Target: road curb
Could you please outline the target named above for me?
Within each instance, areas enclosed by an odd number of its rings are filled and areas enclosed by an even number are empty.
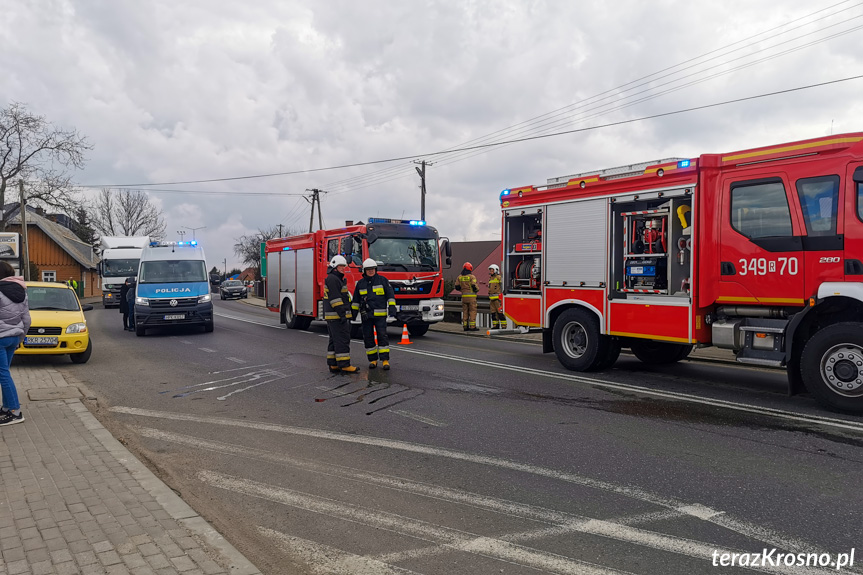
[[[172,518],[203,540],[219,553],[225,561],[232,575],[261,575],[260,570],[253,564],[184,501],[168,486],[154,474],[107,430],[96,418],[81,401],[77,400],[65,400],[71,409],[80,419],[86,428],[117,461],[121,463],[140,484],[164,509]]]

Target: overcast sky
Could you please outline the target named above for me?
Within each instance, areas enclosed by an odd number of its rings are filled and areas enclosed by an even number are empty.
[[[16,100],[61,126],[77,128],[94,146],[76,180],[82,184],[141,184],[222,178],[303,170],[438,152],[489,136],[485,141],[592,126],[863,74],[863,6],[857,2],[782,0],[663,1],[353,0],[277,1],[177,0],[0,0],[0,106]],[[863,129],[863,79],[691,113],[511,145],[479,153],[428,157],[426,220],[454,241],[498,239],[500,235],[498,195],[503,188],[544,183],[547,178],[661,158],[697,156]],[[234,238],[276,224],[307,232],[310,206],[299,196],[309,187],[330,191],[322,200],[325,227],[371,217],[420,217],[419,177],[409,159],[387,164],[277,177],[159,187],[186,191],[151,193],[166,215],[170,240],[178,229],[206,227],[195,232],[212,265],[239,265],[231,250]],[[566,113],[531,122],[535,117],[566,108]],[[203,189],[235,195],[192,194]]]

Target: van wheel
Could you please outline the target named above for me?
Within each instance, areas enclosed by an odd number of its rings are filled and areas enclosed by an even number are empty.
[[[205,324],[204,327],[204,332],[207,333],[212,333],[214,330],[214,320],[210,322]]]
[[[84,364],[89,360],[92,353],[92,341],[88,339],[88,344],[86,350],[82,353],[70,354],[70,358],[72,363],[79,364]]]
[[[582,309],[568,309],[561,314],[554,323],[553,335],[555,354],[562,365],[568,369],[575,371],[587,371],[594,368],[600,355],[600,334],[597,318],[591,313]]]
[[[863,324],[854,322],[843,322],[826,327],[815,333],[805,345],[801,360],[801,371],[804,384],[818,402],[830,408],[853,413],[863,413],[863,331]]]
[[[646,364],[653,365],[661,365],[674,363],[686,358],[692,350],[692,345],[688,344],[680,344],[661,342],[643,339],[630,339],[630,347],[634,355],[641,361]]]
[[[135,330],[136,336],[142,337],[144,336],[146,332],[146,328],[145,328],[141,326],[136,326]]]

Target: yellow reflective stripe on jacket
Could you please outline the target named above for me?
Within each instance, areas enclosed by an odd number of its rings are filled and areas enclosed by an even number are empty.
[[[334,308],[338,306],[340,306],[344,303],[341,298],[337,298],[339,299],[334,299],[330,300],[330,305]]]
[[[337,320],[341,319],[339,315],[337,314],[325,314],[324,317],[325,320]]]
[[[497,300],[501,297],[498,295],[490,295],[489,298],[491,300]]]
[[[376,285],[374,286],[373,287],[373,293],[376,295],[384,295],[384,287],[381,285]]]
[[[392,299],[392,298],[388,300],[388,305],[393,306],[397,305],[395,299]]]
[[[465,298],[475,298],[477,297],[476,294],[464,294],[460,297]]]
[[[388,312],[385,310],[374,310],[374,316],[377,317],[386,317]]]
[[[367,295],[368,291],[365,289],[360,289],[358,293],[361,295]]]

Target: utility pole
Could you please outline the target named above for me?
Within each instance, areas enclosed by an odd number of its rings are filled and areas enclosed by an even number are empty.
[[[227,262],[226,257],[223,261],[224,266],[223,281],[227,280]]]
[[[422,166],[415,168],[420,177],[421,181],[420,190],[421,188],[421,215],[420,219],[425,221],[425,208],[426,186],[426,165],[433,165],[433,163],[423,160],[419,162],[415,161],[414,163],[418,163]]]
[[[187,226],[183,226],[183,228],[190,230],[193,232],[193,241],[196,241],[196,236],[195,232],[200,229],[206,229],[206,226],[196,227],[198,228],[192,228]]]
[[[308,197],[306,200],[310,202],[311,206],[309,233],[313,233],[313,225],[315,209],[315,204],[317,204],[318,215],[319,229],[323,229],[322,216],[320,201],[320,194],[327,192],[319,189],[307,189],[306,191],[312,192],[312,197],[310,201]]]
[[[26,218],[26,197],[23,179],[19,181],[20,203],[20,211],[22,246],[21,245],[22,273],[25,281],[30,281],[30,271],[29,248]]]
[[[278,225],[279,229],[279,236],[280,238],[283,237],[282,234],[282,229],[283,225],[281,223]]]

